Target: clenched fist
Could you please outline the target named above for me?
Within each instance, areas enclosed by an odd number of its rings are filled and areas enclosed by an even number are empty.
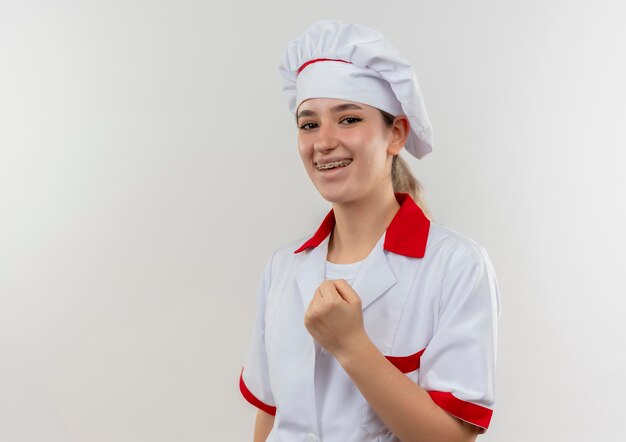
[[[341,353],[345,353],[355,349],[368,338],[364,329],[361,300],[359,296],[344,279],[325,280],[317,289],[304,315],[304,322],[305,326],[314,339],[331,353],[336,356]]]

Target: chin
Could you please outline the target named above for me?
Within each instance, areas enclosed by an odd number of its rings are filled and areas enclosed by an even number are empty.
[[[323,189],[317,188],[320,195],[327,201],[331,203],[343,203],[352,200],[355,196],[354,192],[350,191],[346,189]]]

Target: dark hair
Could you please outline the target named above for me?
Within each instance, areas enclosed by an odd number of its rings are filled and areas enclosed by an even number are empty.
[[[419,181],[413,174],[409,165],[399,154],[393,157],[391,173],[393,188],[394,192],[404,192],[408,193],[422,210],[427,217],[430,218],[430,213],[425,203],[423,193],[423,189],[422,185]],[[395,116],[378,108],[382,116],[384,122],[387,127],[392,128]]]

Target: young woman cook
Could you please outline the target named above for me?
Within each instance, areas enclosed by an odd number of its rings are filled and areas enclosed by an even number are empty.
[[[302,36],[290,42],[280,68],[291,111],[296,115],[299,151],[306,171],[316,188],[333,206],[315,232],[277,249],[267,261],[258,290],[256,324],[240,378],[242,396],[258,408],[254,441],[471,441],[488,428],[494,407],[497,322],[500,312],[498,283],[488,255],[482,245],[428,219],[420,194],[420,186],[399,154],[403,147],[418,159],[432,151],[432,130],[413,68],[381,34],[370,27],[324,19],[313,24]]]

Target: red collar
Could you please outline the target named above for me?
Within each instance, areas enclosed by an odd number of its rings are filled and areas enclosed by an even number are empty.
[[[424,256],[430,225],[429,220],[407,192],[394,192],[396,199],[401,206],[386,230],[384,249],[402,255],[419,258]],[[310,247],[317,247],[332,231],[335,224],[335,218],[333,209],[331,209],[326,216],[313,236],[293,252],[298,253]]]

